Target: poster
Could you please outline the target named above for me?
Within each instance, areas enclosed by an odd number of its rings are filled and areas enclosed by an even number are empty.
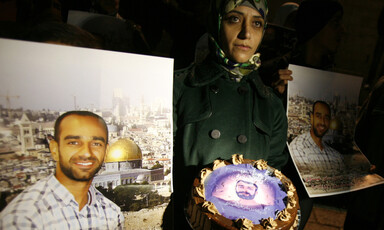
[[[310,197],[318,197],[339,194],[358,190],[384,183],[384,179],[378,175],[371,172],[371,164],[354,142],[353,136],[358,107],[358,99],[362,78],[353,76],[292,65],[288,68],[293,71],[294,80],[288,83],[288,103],[287,107],[288,125],[288,144],[290,153],[304,185]]]
[[[124,152],[119,159],[112,159],[104,165],[93,181],[93,185],[121,207],[125,216],[125,225],[127,229],[160,229],[163,213],[168,203],[171,192],[172,124],[172,97],[173,59],[59,45],[0,39],[0,175],[1,209],[5,206],[13,197],[32,184],[54,172],[55,164],[51,157],[47,143],[53,135],[53,125],[59,115],[70,110],[83,110],[90,111],[102,116],[108,125],[110,150],[114,149]]]

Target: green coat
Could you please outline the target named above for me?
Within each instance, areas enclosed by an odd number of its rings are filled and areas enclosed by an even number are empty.
[[[287,120],[281,100],[274,94],[273,90],[262,83],[257,71],[253,71],[239,82],[230,79],[229,73],[210,58],[198,65],[193,65],[183,70],[176,71],[174,76],[173,111],[174,156],[173,160],[174,196],[176,220],[184,217],[176,215],[181,213],[183,203],[186,199],[194,178],[202,168],[213,162],[216,158],[230,159],[233,154],[243,154],[245,159],[264,159],[273,167],[280,169],[285,165],[288,159],[288,153],[284,151],[286,145],[287,129]]]
[[[187,166],[203,166],[213,162],[216,158],[229,159],[232,154],[238,153],[249,159],[267,159],[268,164],[279,169],[286,164],[288,156],[284,151],[287,134],[287,121],[284,109],[281,101],[270,88],[263,85],[256,71],[246,76],[239,82],[231,81],[227,71],[213,61],[208,61],[198,66],[193,66],[175,73],[173,101],[173,111],[174,157],[183,159],[181,163]]]

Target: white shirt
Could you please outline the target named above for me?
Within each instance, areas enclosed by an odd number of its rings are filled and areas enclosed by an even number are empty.
[[[46,178],[39,181],[35,184],[25,190],[14,199],[0,214],[0,229],[64,229],[98,229],[102,230],[111,229],[124,229],[124,216],[117,205],[105,197],[97,190],[92,185],[89,189],[88,194],[88,203],[79,212],[79,205],[75,200],[73,195],[58,181],[54,175],[51,175]]]
[[[290,144],[291,155],[296,165],[301,172],[306,171],[313,173],[319,172],[322,173],[331,173],[338,172],[345,169],[344,159],[342,155],[336,150],[329,146],[323,141],[322,142],[323,147],[322,151],[319,146],[315,143],[311,136],[309,131],[296,137]]]

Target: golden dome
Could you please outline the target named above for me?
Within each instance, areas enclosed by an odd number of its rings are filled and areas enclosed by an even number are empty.
[[[117,141],[110,146],[109,150],[105,159],[105,162],[109,163],[110,162],[119,162],[124,161],[141,160],[142,158],[142,154],[141,150],[138,145],[131,140],[129,139],[124,138]]]

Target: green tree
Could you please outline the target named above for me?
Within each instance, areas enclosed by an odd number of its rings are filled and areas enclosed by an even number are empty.
[[[160,161],[156,161],[155,165],[151,167],[152,171],[154,169],[163,168],[164,166],[163,165],[158,162]]]

